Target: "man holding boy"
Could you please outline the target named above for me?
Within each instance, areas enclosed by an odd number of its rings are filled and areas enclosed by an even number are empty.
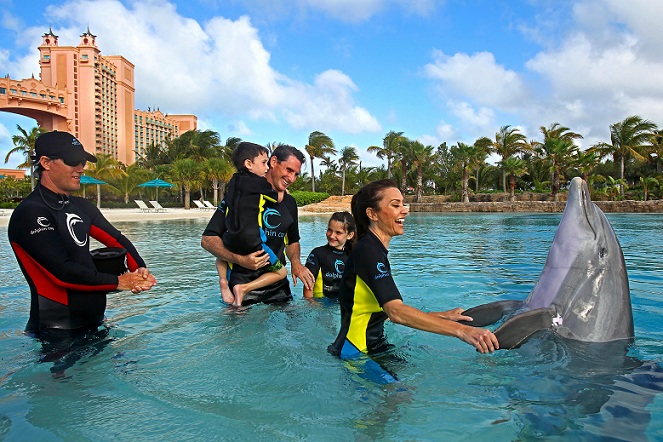
[[[277,255],[285,266],[285,255],[290,261],[293,285],[299,278],[306,288],[313,288],[314,277],[300,261],[300,251],[297,207],[295,199],[285,191],[298,177],[305,159],[304,155],[293,146],[281,145],[275,149],[269,160],[269,169],[265,177],[279,196],[276,202],[266,202],[262,218],[266,239],[266,245]],[[246,255],[240,255],[231,252],[224,246],[222,238],[225,229],[225,210],[217,210],[203,233],[201,246],[216,257],[234,264],[228,281],[231,289],[237,284],[245,284],[254,280],[269,269],[269,255],[262,250]],[[292,300],[292,296],[289,283],[286,278],[264,288],[247,293],[244,298],[244,304],[286,302]]]

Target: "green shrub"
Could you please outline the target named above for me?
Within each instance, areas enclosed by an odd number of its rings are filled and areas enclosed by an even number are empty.
[[[298,207],[316,203],[323,201],[329,198],[329,194],[324,192],[297,191],[294,191],[290,194],[295,198]]]

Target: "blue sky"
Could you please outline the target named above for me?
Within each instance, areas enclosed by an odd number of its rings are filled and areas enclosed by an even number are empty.
[[[558,123],[584,135],[581,148],[609,139],[609,125],[635,114],[663,126],[663,34],[660,30],[663,2],[654,0],[309,0],[47,1],[0,0],[0,74],[20,79],[39,74],[37,46],[50,25],[62,46],[76,46],[88,25],[103,55],[122,55],[136,66],[136,106],[141,109],[157,107],[165,113],[193,113],[199,117],[199,128],[216,130],[223,140],[234,136],[260,143],[283,142],[303,148],[311,131],[321,131],[332,137],[338,150],[355,145],[365,166],[378,166],[383,162],[365,151],[368,146],[380,144],[389,130],[402,131],[405,136],[435,146],[444,141],[470,143],[482,136],[493,137],[502,125],[518,126],[529,139],[541,139],[540,127]],[[17,125],[31,129],[35,121],[0,111],[0,153],[4,159]],[[5,167],[14,167],[23,160],[15,155]]]

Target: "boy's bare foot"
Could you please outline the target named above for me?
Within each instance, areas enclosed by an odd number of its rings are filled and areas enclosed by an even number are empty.
[[[234,300],[235,301],[231,304],[238,307],[242,305],[243,299],[246,293],[245,285],[243,284],[238,284],[233,287]]]
[[[226,279],[219,279],[219,284],[223,301],[227,304],[233,304],[235,300],[235,297],[229,287],[228,282]]]

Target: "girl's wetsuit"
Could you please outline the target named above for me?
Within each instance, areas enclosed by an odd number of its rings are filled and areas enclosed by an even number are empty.
[[[315,277],[315,283],[313,289],[313,297],[320,298],[325,297],[334,298],[338,298],[341,279],[348,257],[345,251],[336,249],[328,244],[312,249],[307,259],[305,265]]]
[[[118,276],[97,271],[90,253],[90,236],[108,247],[120,247],[127,250],[127,267],[131,271],[146,265],[130,241],[109,223],[93,203],[82,198],[57,194],[38,184],[35,189],[13,212],[8,229],[9,240],[18,262],[31,290],[31,300],[30,317],[25,330],[31,332],[47,329],[73,330],[95,326],[103,322],[106,303],[106,293],[117,288]]]

